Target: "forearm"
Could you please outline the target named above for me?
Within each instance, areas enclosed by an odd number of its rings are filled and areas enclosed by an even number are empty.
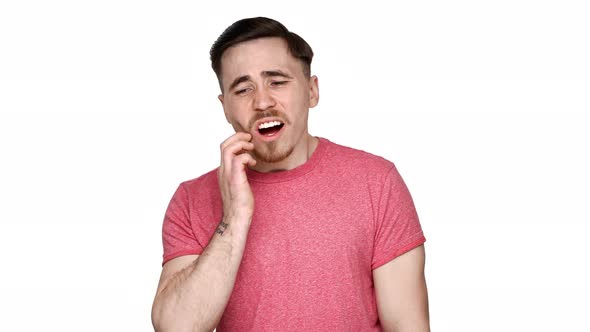
[[[249,222],[236,217],[231,217],[224,220],[213,235],[208,245],[196,261],[170,278],[165,287],[156,296],[153,308],[152,317],[155,329],[159,332],[172,331],[211,331],[216,327],[224,311],[233,289],[238,269],[242,258],[247,236]]]

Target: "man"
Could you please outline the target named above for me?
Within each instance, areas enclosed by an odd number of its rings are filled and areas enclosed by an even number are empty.
[[[427,296],[424,274],[424,238],[410,194],[393,163],[368,153],[341,146],[308,133],[308,111],[317,105],[319,97],[318,78],[309,74],[313,51],[305,41],[278,22],[265,18],[239,20],[225,30],[211,48],[211,58],[221,89],[220,99],[227,120],[237,132],[221,144],[221,162],[219,168],[179,186],[166,212],[163,228],[164,256],[163,269],[152,311],[152,320],[156,331],[260,331],[264,330],[283,331],[323,330],[328,331],[429,331]]]

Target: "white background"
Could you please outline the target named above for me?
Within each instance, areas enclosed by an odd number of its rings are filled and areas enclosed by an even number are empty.
[[[427,275],[433,331],[590,331],[587,319],[590,294],[588,261],[590,164],[588,157],[590,98],[590,13],[587,1],[453,1],[341,2],[299,1],[295,2],[99,1],[14,1],[0,3],[0,295],[0,330],[9,331],[151,331],[150,310],[161,268],[161,227],[164,211],[177,185],[218,166],[218,144],[232,133],[217,99],[218,87],[208,59],[209,47],[226,26],[243,17],[266,16],[277,19],[310,42],[316,54],[311,71],[319,76],[321,103],[310,114],[310,133],[394,160],[412,193],[427,237]]]

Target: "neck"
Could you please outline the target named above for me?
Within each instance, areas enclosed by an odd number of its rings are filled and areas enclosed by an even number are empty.
[[[250,169],[260,172],[275,172],[291,170],[307,162],[315,150],[319,142],[318,138],[311,136],[310,134],[306,134],[302,144],[296,145],[292,153],[282,161],[274,163],[266,163],[258,160],[255,166]]]

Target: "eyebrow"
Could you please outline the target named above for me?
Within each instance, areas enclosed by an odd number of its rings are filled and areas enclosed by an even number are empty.
[[[264,71],[261,73],[263,77],[282,77],[290,79],[293,79],[293,77],[286,73],[280,70],[271,70],[267,71]],[[231,90],[241,83],[251,80],[251,77],[248,75],[244,75],[235,79],[231,84],[229,88],[229,90]]]
[[[232,82],[229,88],[229,90],[233,90],[236,86],[243,82],[248,81],[251,79],[249,75],[245,75],[239,77]]]

